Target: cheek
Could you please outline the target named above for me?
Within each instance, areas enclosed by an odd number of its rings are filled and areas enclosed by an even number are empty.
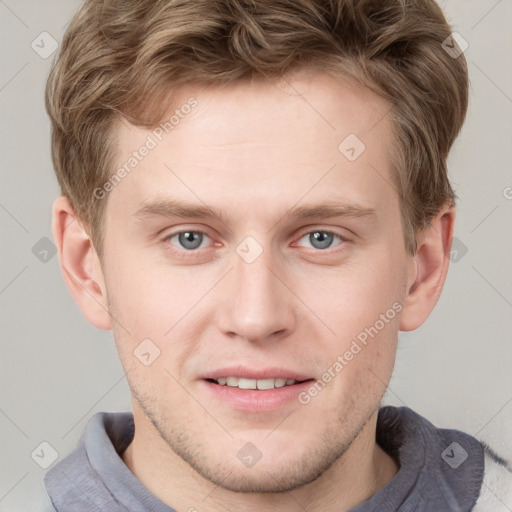
[[[379,320],[381,315],[388,313],[386,317],[390,324],[397,324],[400,310],[404,299],[405,282],[405,276],[402,270],[404,264],[397,257],[382,250],[380,254],[373,254],[371,258],[342,266],[328,274],[323,269],[321,278],[322,286],[313,286],[310,279],[307,287],[302,288],[301,293],[304,300],[318,315],[331,330],[342,344],[355,337],[366,328],[373,326]],[[386,332],[388,326],[386,321]]]
[[[173,268],[164,262],[153,262],[147,265],[139,258],[124,257],[122,262],[110,266],[107,276],[107,289],[111,306],[111,315],[115,318],[113,331],[120,357],[126,369],[139,369],[140,363],[134,355],[140,352],[147,353],[146,345],[153,358],[153,352],[159,355],[154,364],[166,367],[174,374],[180,375],[182,362],[186,360],[195,349],[201,333],[207,326],[208,316],[204,309],[207,302],[205,298],[215,281],[215,277],[210,270],[201,270],[197,267],[183,268]],[[164,374],[159,379],[169,377]]]
[[[400,254],[389,254],[383,249],[380,254],[332,272],[321,292],[309,296],[311,309],[318,312],[324,322],[335,334],[328,332],[318,340],[318,349],[322,354],[322,375],[319,386],[325,399],[329,401],[336,399],[356,407],[357,403],[366,404],[370,407],[380,400],[390,378],[394,363],[398,336],[400,313],[402,308],[404,284],[403,268]],[[319,391],[312,390],[313,395]]]
[[[123,319],[127,324],[128,329],[148,336],[153,335],[161,338],[194,308],[211,286],[209,277],[204,271],[192,270],[184,268],[173,268],[164,261],[152,261],[145,264],[142,257],[132,258],[128,256],[121,262],[111,265],[108,275],[107,288],[118,315],[122,315]]]

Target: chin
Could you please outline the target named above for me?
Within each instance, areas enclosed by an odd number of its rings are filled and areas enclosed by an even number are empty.
[[[315,460],[295,460],[279,461],[277,457],[275,463],[259,461],[251,468],[244,467],[238,460],[234,463],[224,463],[212,464],[212,460],[198,462],[184,459],[197,473],[217,486],[229,491],[240,493],[285,493],[304,486],[316,480],[334,463],[337,457],[331,456],[331,459]]]
[[[337,439],[330,435],[317,436],[308,442],[299,439],[294,446],[289,439],[285,444],[254,441],[261,449],[257,448],[255,444],[248,442],[233,450],[232,443],[213,449],[205,439],[196,444],[191,437],[183,436],[168,436],[166,440],[170,448],[189,466],[205,479],[222,488],[236,493],[285,493],[304,486],[318,479],[341,457],[352,443],[353,435],[348,441],[339,438],[339,430]]]

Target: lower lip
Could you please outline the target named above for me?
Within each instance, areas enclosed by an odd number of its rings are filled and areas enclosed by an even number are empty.
[[[298,401],[298,395],[305,390],[312,384],[313,380],[306,381],[292,385],[268,390],[246,390],[225,385],[221,385],[205,380],[200,381],[205,385],[207,390],[218,400],[238,410],[249,412],[265,412],[278,410],[293,401]]]

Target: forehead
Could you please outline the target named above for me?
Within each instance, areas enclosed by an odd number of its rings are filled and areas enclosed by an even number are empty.
[[[390,164],[392,145],[392,130],[388,114],[390,107],[387,102],[361,86],[323,74],[302,73],[274,82],[254,82],[219,87],[185,86],[175,94],[173,105],[160,125],[150,130],[136,127],[125,122],[117,127],[118,146],[117,164],[120,168],[132,158],[134,165],[111,193],[109,199],[114,205],[132,213],[149,201],[166,196],[211,204],[215,207],[270,209],[281,206],[285,209],[302,200],[344,200],[377,209],[380,202],[392,200],[395,195]]]

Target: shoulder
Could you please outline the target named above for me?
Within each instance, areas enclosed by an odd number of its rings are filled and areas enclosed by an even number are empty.
[[[480,496],[472,512],[510,512],[512,509],[512,466],[505,460],[494,452],[489,446],[482,442],[482,446],[484,450],[485,469]]]

